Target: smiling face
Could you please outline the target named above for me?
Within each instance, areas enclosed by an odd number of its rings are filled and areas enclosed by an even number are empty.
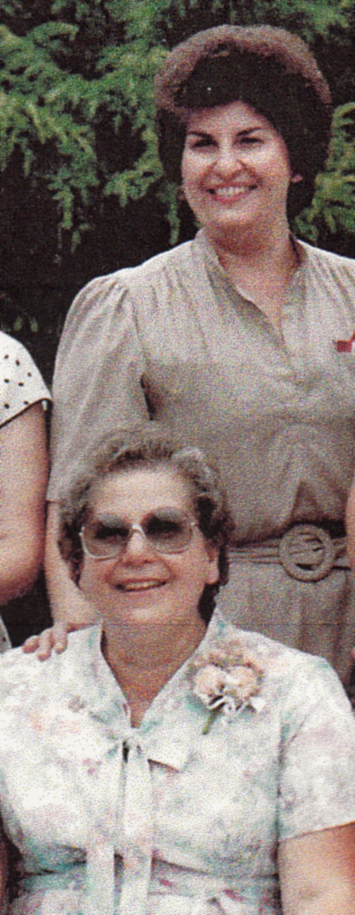
[[[191,541],[183,552],[166,554],[156,551],[138,530],[132,533],[121,556],[111,559],[97,560],[85,555],[80,587],[84,595],[104,619],[119,626],[188,625],[199,619],[198,602],[206,584],[214,584],[218,579],[218,551],[214,546],[207,544],[198,526],[193,526]],[[90,518],[111,526],[119,519],[129,524],[139,524],[145,516],[159,508],[168,507],[181,510],[195,521],[189,486],[177,472],[159,467],[155,469],[136,469],[110,474],[93,488],[90,503]]]
[[[287,148],[281,136],[267,119],[243,102],[237,101],[226,105],[208,109],[191,111],[187,124],[187,130],[182,162],[182,174],[184,194],[197,219],[206,229],[212,240],[220,240],[225,233],[237,233],[244,229],[252,229],[264,233],[273,230],[288,232],[287,213],[287,198],[290,181],[299,181],[301,176],[292,176]]]

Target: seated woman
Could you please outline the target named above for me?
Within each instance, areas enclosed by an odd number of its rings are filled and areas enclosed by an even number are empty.
[[[0,662],[0,802],[4,833],[1,858],[3,911],[12,915],[114,915],[305,915],[353,915],[355,888],[355,726],[344,690],[327,662],[286,647],[263,636],[238,630],[214,606],[214,595],[227,578],[227,543],[232,525],[215,473],[197,448],[175,447],[152,430],[106,439],[94,453],[60,506],[60,548],[74,580],[101,619],[98,624],[71,634],[67,651],[43,663],[19,650],[7,653]],[[15,893],[6,888],[6,856],[9,843],[20,852],[20,872]]]

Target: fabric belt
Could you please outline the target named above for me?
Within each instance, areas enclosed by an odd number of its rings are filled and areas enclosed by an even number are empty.
[[[344,532],[342,536],[335,536],[325,527],[309,523],[297,523],[292,526],[278,538],[272,538],[231,548],[231,561],[240,561],[256,563],[276,563],[281,565],[289,576],[299,581],[310,582],[318,581],[327,577],[334,568],[351,569],[346,552],[346,538]]]

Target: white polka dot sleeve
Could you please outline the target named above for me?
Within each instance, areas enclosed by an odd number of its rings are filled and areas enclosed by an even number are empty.
[[[30,406],[40,401],[49,402],[51,397],[39,371],[26,349],[16,340],[10,336],[0,331],[0,427],[13,418],[24,411]]]

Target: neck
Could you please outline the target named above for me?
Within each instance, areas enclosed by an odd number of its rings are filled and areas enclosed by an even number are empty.
[[[195,650],[205,634],[205,624],[199,615],[192,619],[190,625],[176,626],[166,626],[152,627],[139,625],[135,628],[118,626],[110,621],[104,623],[102,649],[105,658],[122,689],[130,705],[134,724],[140,721],[143,713],[157,694],[184,662]]]
[[[290,283],[299,263],[299,259],[297,249],[291,238],[287,226],[287,232],[277,235],[272,234],[268,240],[258,238],[254,243],[250,236],[247,244],[245,237],[242,244],[232,246],[230,238],[220,242],[212,241],[214,247],[229,280],[237,292],[254,303],[265,315],[279,333],[281,333],[281,319],[283,306],[286,299]]]
[[[287,220],[285,219],[272,225],[267,225],[264,232],[260,232],[260,228],[256,229],[250,228],[243,232],[229,233],[214,236],[205,230],[221,261],[226,260],[245,267],[260,267],[272,264],[283,264],[285,259],[289,258],[294,251],[290,236],[290,232]]]

